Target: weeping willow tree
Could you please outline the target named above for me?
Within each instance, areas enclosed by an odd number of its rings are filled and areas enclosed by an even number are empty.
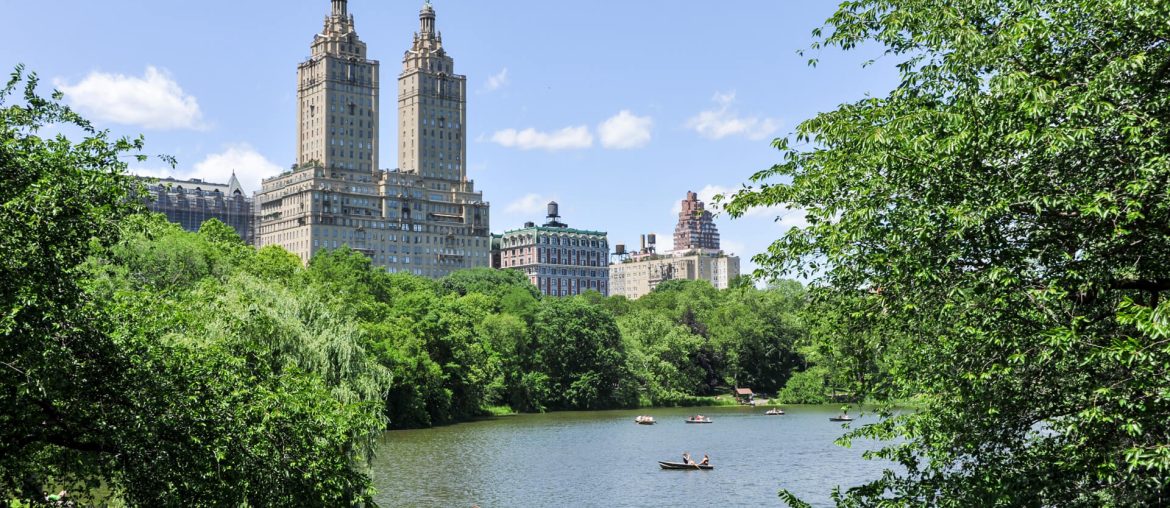
[[[370,357],[355,325],[319,285],[295,282],[303,270],[296,258],[247,248],[229,227],[216,221],[205,223],[198,234],[185,232],[159,216],[139,216],[126,219],[124,239],[91,257],[88,267],[95,293],[109,299],[122,317],[119,333],[148,339],[165,367],[190,383],[172,388],[178,398],[168,401],[184,410],[167,418],[176,408],[165,403],[152,431],[158,440],[157,447],[135,458],[142,465],[125,472],[125,498],[150,505],[177,496],[207,504],[300,505],[366,504],[372,497],[367,468],[377,438],[385,427],[384,400],[392,380],[389,372]],[[190,472],[175,469],[173,450],[186,448],[183,461],[214,466],[215,474],[201,482],[190,481]]]

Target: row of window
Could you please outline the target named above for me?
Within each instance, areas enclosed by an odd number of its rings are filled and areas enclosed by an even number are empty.
[[[449,239],[444,236],[438,236],[423,234],[412,236],[408,234],[398,235],[389,231],[397,231],[394,224],[390,223],[365,221],[358,221],[372,225],[375,231],[359,231],[345,227],[319,227],[311,229],[315,238],[350,240],[364,240],[369,239],[382,242],[396,242],[422,244],[446,245]],[[484,248],[489,247],[487,239],[475,238],[450,238],[452,246]],[[428,229],[416,223],[412,228],[404,223],[400,231],[423,233]],[[282,239],[305,235],[302,234],[281,233],[279,235],[293,235],[277,237]],[[387,232],[383,233],[376,230],[388,225]],[[303,228],[296,231],[308,231]]]
[[[608,249],[608,245],[607,241],[587,240],[576,238],[564,238],[557,236],[547,236],[541,235],[537,237],[537,244],[564,246],[575,246],[597,248],[603,248]],[[521,242],[517,240],[504,240],[510,246],[521,245]]]
[[[590,289],[606,294],[607,286],[605,282],[594,280],[588,281],[582,280],[579,285],[577,279],[550,278],[536,277],[536,284],[543,294],[551,296],[563,296],[578,295]]]

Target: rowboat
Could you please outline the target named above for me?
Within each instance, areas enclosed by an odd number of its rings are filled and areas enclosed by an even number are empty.
[[[851,416],[844,414],[835,417],[831,417],[828,419],[832,422],[850,422],[854,420]]]
[[[695,424],[712,423],[712,420],[708,417],[701,417],[703,418],[696,417],[692,417],[685,420],[686,423]]]
[[[635,422],[642,425],[652,425],[656,423],[655,419],[651,416],[646,415],[642,415],[635,418]]]
[[[711,470],[715,467],[711,465],[687,464],[674,462],[658,461],[659,464],[662,469],[675,470]]]
[[[785,413],[782,409],[776,408],[775,408],[765,412],[765,415],[775,416],[776,415],[784,415]]]

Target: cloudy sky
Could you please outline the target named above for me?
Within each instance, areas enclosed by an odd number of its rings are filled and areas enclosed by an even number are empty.
[[[500,232],[543,217],[546,201],[558,200],[564,220],[574,227],[608,231],[611,243],[637,244],[640,233],[654,232],[669,243],[681,198],[691,189],[705,198],[740,187],[754,173],[779,160],[770,140],[789,134],[797,123],[817,112],[889,90],[897,77],[877,49],[797,55],[812,42],[810,32],[832,13],[836,1],[747,0],[736,2],[594,0],[586,2],[434,0],[440,30],[458,72],[468,77],[468,171],[492,206],[492,230]],[[295,161],[295,72],[329,9],[328,0],[205,0],[198,2],[144,2],[136,0],[0,0],[6,22],[0,62],[7,70],[20,62],[66,94],[66,100],[95,122],[121,134],[145,134],[149,151],[178,157],[176,176],[225,181],[234,169],[249,192],[258,190],[260,178],[278,173]],[[381,60],[383,89],[382,168],[396,168],[393,96],[402,56],[418,26],[419,1],[349,0],[349,9],[372,58]],[[747,259],[801,221],[798,213],[768,208],[738,220],[718,218],[724,248]],[[143,173],[171,173],[161,163],[137,168]],[[821,60],[814,69],[805,64],[810,55]],[[877,58],[879,64],[863,69],[862,62]]]

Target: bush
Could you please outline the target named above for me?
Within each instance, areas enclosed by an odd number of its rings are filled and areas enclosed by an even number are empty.
[[[791,377],[777,396],[778,402],[790,404],[822,404],[830,402],[829,396],[826,394],[825,383],[828,373],[824,367],[814,367],[795,374]]]

